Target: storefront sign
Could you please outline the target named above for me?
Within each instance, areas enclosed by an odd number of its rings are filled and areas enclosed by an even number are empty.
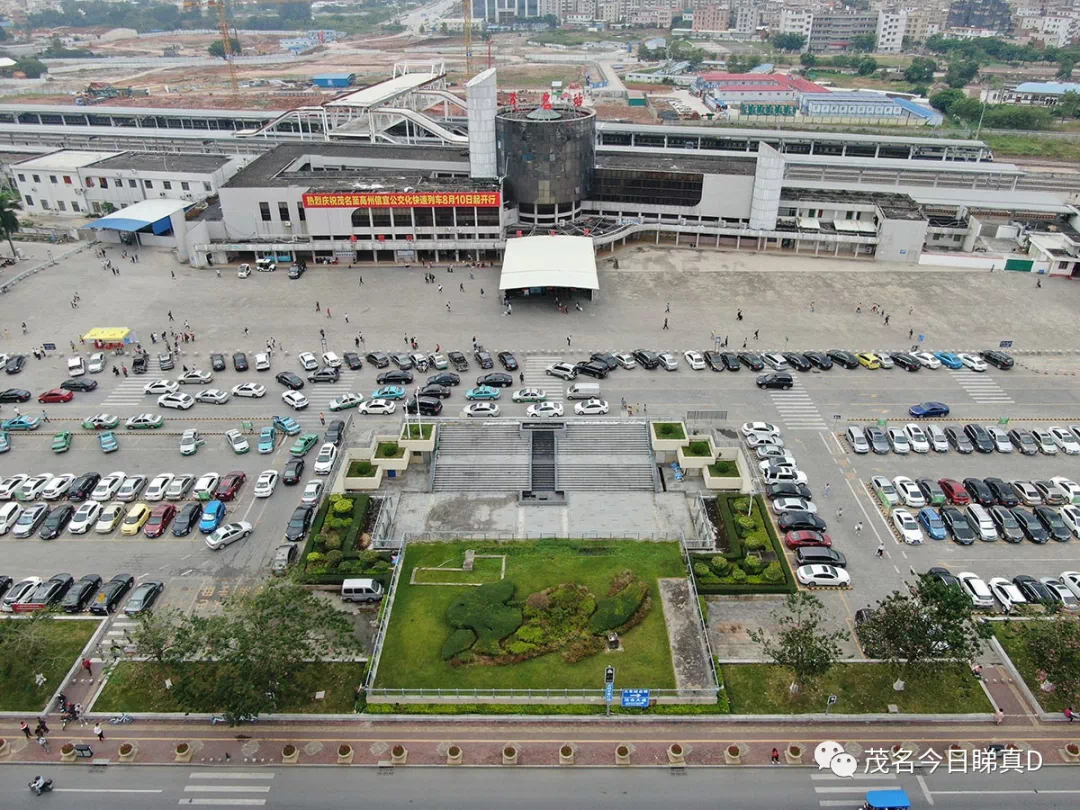
[[[303,194],[304,208],[397,208],[430,207],[440,208],[453,207],[498,207],[501,203],[501,192],[450,192],[446,193],[332,193]]]

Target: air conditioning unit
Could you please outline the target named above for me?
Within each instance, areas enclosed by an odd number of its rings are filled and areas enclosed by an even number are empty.
[[[291,228],[292,227],[292,223],[288,221],[285,221],[281,223],[283,227],[287,228]]]
[[[191,193],[186,193],[182,195],[184,199],[191,200],[193,197]]]
[[[86,191],[82,188],[75,188],[74,191],[77,195],[84,195]]]
[[[167,196],[166,195],[164,192],[159,192],[159,197],[163,198]]]

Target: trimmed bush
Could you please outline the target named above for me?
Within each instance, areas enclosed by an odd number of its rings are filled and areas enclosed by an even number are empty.
[[[760,558],[753,556],[747,556],[740,564],[741,568],[748,574],[755,575],[759,574],[765,569],[765,563],[762,562]]]
[[[590,629],[595,633],[602,633],[620,627],[630,619],[640,606],[648,592],[648,586],[640,580],[634,580],[611,597],[599,600],[597,607],[590,620]]]
[[[720,555],[716,555],[710,559],[710,566],[716,575],[720,577],[727,576],[730,572],[732,565],[727,559]]]
[[[765,550],[768,544],[767,538],[760,533],[755,532],[746,538],[744,544],[745,551],[750,552],[759,552]]]
[[[703,457],[712,455],[707,441],[692,441],[683,451],[685,456],[692,457]]]
[[[709,473],[715,477],[735,477],[739,474],[736,462],[729,460],[719,459],[708,467]]]
[[[681,440],[686,438],[682,427],[679,423],[657,422],[653,424],[654,435],[659,439],[666,440]]]
[[[308,564],[316,564],[325,561],[326,558],[325,554],[317,551],[313,552],[310,552],[305,559]]]
[[[753,517],[748,517],[744,515],[738,515],[734,521],[739,538],[746,538],[752,534],[758,527],[757,523]]]
[[[512,598],[515,588],[513,581],[504,579],[497,582],[488,583],[464,593],[452,602],[447,611],[447,619],[452,627],[471,629],[476,635],[475,652],[498,655],[500,641],[515,632],[522,623],[522,610],[517,607],[504,604]]]
[[[395,442],[380,442],[377,446],[375,458],[398,458],[403,457],[405,453],[405,449],[401,447]]]
[[[333,551],[339,551],[342,547],[342,539],[337,536],[332,536],[330,537],[326,537],[322,545],[328,552]]]
[[[476,637],[472,630],[465,628],[459,628],[451,633],[444,643],[441,651],[441,655],[444,660],[448,660],[458,654],[468,649],[474,644]]]
[[[331,510],[335,515],[344,516],[350,515],[354,507],[354,503],[352,499],[339,497],[333,504]]]
[[[545,642],[545,633],[543,628],[538,625],[524,625],[516,630],[515,637],[520,640],[532,644],[541,644]]]
[[[368,460],[355,460],[350,463],[347,473],[347,477],[374,477],[376,473],[376,469]]]
[[[748,497],[744,496],[733,499],[729,502],[731,507],[732,511],[745,515],[749,509],[750,502]]]
[[[732,570],[730,578],[734,584],[741,584],[746,582],[747,576],[746,572],[742,569],[737,567]]]
[[[337,566],[343,558],[343,553],[339,550],[327,551],[326,558],[326,562],[329,567],[333,568]]]
[[[774,584],[780,583],[784,582],[784,572],[778,562],[772,562],[764,570],[762,574],[765,581]]]

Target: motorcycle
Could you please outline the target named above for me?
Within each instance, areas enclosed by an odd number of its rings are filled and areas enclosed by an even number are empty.
[[[53,789],[53,779],[43,779],[42,777],[38,776],[28,784],[29,789],[37,795],[39,796],[45,792],[51,792]]]

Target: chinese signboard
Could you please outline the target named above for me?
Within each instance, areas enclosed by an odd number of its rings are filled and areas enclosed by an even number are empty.
[[[501,203],[501,192],[459,192],[417,193],[316,193],[303,195],[303,204],[305,208],[375,208],[379,207],[392,208],[430,207],[442,208],[449,207],[498,207]]]
[[[793,105],[773,104],[747,104],[745,103],[741,105],[740,114],[743,116],[795,116],[797,108]]]

